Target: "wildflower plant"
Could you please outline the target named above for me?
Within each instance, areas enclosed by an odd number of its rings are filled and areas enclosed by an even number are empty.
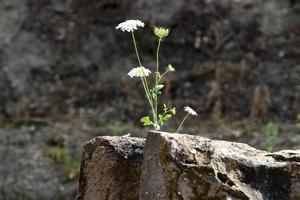
[[[166,104],[162,104],[163,106],[161,112],[159,112],[158,107],[159,103],[158,99],[162,92],[164,86],[161,81],[167,73],[175,72],[175,68],[170,64],[166,67],[163,73],[160,72],[160,68],[159,55],[162,43],[162,41],[170,34],[170,29],[162,27],[154,27],[154,34],[157,39],[156,62],[156,68],[153,74],[150,69],[146,68],[142,63],[137,46],[135,35],[135,31],[140,27],[144,27],[145,24],[139,20],[126,20],[118,25],[116,28],[124,32],[129,32],[131,35],[134,48],[137,59],[139,66],[132,69],[127,73],[130,78],[140,78],[141,80],[146,97],[151,109],[151,116],[148,115],[141,118],[140,120],[143,126],[151,126],[155,130],[160,130],[164,123],[171,119],[176,113],[176,107],[170,108]],[[197,113],[191,108],[187,106],[183,109],[188,113],[186,115],[178,127],[177,132],[181,131],[183,124],[189,115],[197,115]],[[154,76],[154,81],[150,86],[150,82],[148,79],[150,75]]]

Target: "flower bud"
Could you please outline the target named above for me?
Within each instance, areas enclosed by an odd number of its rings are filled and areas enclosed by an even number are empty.
[[[175,70],[175,69],[170,63],[168,66],[168,69],[170,72],[174,72]]]
[[[154,30],[155,35],[161,39],[168,36],[169,32],[169,29],[162,27],[155,27]]]

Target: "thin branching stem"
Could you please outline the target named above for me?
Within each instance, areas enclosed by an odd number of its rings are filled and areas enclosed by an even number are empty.
[[[137,46],[135,37],[134,32],[130,32],[132,33],[132,38],[134,46],[137,59],[140,67],[142,67],[142,63],[140,58]],[[149,96],[150,96],[150,92],[148,84],[147,79],[144,79],[145,85],[145,87]]]
[[[135,50],[136,55],[140,66],[142,66],[141,60],[139,54],[136,42],[135,36],[133,31],[131,32],[132,34],[132,38]]]
[[[156,121],[157,119],[156,112],[155,114],[154,109],[153,102],[152,102],[150,94],[147,92],[146,85],[147,81],[146,83],[147,80],[143,77],[141,77],[142,82],[146,95],[146,96],[151,107],[153,117],[153,121]]]
[[[158,84],[160,79],[159,75],[160,77],[159,72],[159,54],[161,42],[161,38],[159,38],[158,43],[156,55],[156,66],[155,81],[155,88]],[[155,108],[155,112],[157,116],[158,111],[157,106],[158,108],[158,95],[156,92],[154,100]],[[155,122],[158,123],[158,121]]]
[[[177,133],[180,131],[185,121],[190,114],[191,113],[187,113],[187,114],[183,119],[178,128],[176,132]]]
[[[156,55],[156,72],[160,72],[159,71],[159,55],[161,43],[161,38],[159,38],[158,43]],[[158,74],[156,73],[156,84],[158,84],[158,81],[157,83],[158,79]]]
[[[162,78],[170,71],[168,70],[165,72],[159,77],[158,82],[159,83]]]
[[[151,107],[152,112],[153,116],[153,120],[156,124],[157,122],[157,112],[156,114],[155,109],[153,103],[152,97],[151,97],[149,88],[147,80],[145,77],[141,77],[142,82],[146,95],[147,98]],[[142,63],[140,58],[137,46],[135,36],[133,31],[131,32],[132,34],[132,38],[134,46],[137,59],[140,67],[142,67]]]

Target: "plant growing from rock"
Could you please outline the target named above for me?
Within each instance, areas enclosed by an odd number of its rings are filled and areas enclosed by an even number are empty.
[[[151,111],[151,115],[144,116],[140,120],[144,126],[149,126],[156,130],[160,130],[162,126],[176,114],[176,107],[169,108],[164,102],[161,114],[158,110],[159,101],[159,97],[162,93],[164,86],[161,82],[165,75],[169,73],[175,72],[175,68],[170,64],[165,68],[164,72],[161,72],[160,68],[159,55],[162,43],[163,40],[169,35],[170,31],[168,28],[160,27],[154,27],[154,33],[157,39],[156,62],[156,66],[155,71],[153,74],[150,69],[146,68],[142,63],[139,53],[135,36],[135,31],[140,27],[144,27],[144,23],[139,20],[127,20],[119,24],[116,28],[122,31],[131,33],[131,35],[135,52],[139,66],[134,68],[129,71],[128,76],[132,78],[140,78],[142,83],[146,98],[150,107]],[[186,106],[184,109],[187,113],[178,127],[177,132],[180,131],[185,121],[189,115],[198,115],[191,107]],[[150,86],[150,75],[153,75],[153,82]]]

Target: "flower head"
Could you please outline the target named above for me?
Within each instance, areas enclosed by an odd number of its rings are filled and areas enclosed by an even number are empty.
[[[126,21],[119,24],[116,28],[117,29],[119,29],[123,31],[132,32],[137,29],[139,28],[137,27],[144,27],[144,23],[142,21],[138,20],[126,20]]]
[[[162,27],[155,27],[154,30],[155,35],[160,38],[160,39],[165,37],[168,36],[169,32],[169,29]]]
[[[186,106],[185,108],[184,106],[184,111],[192,115],[196,115],[194,116],[198,115],[193,109],[188,106]]]
[[[129,71],[128,76],[132,77],[130,78],[137,77],[142,77],[149,76],[151,73],[152,72],[148,69],[144,67],[136,67]]]
[[[170,64],[169,63],[168,67],[167,67],[170,72],[174,72],[175,70],[175,68]]]

